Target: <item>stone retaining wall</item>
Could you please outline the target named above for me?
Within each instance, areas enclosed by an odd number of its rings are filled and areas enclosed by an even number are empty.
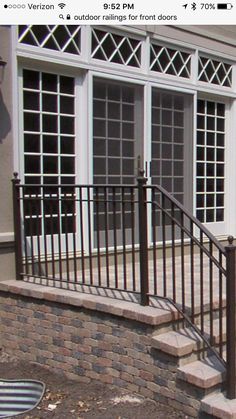
[[[47,366],[72,378],[78,379],[85,384],[93,379],[125,388],[152,399],[169,404],[191,416],[197,416],[200,404],[195,393],[194,398],[186,394],[184,390],[176,385],[176,375],[177,363],[170,357],[165,357],[151,346],[151,337],[170,325],[170,320],[177,315],[164,308],[141,307],[137,304],[97,297],[83,295],[61,290],[49,289],[34,285],[12,281],[11,286],[8,282],[0,283],[0,337],[2,347],[9,353],[22,359],[32,361]],[[85,306],[95,306],[89,309]]]

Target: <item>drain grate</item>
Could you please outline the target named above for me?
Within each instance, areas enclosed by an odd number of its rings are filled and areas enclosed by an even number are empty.
[[[45,390],[45,384],[39,381],[27,380],[2,380],[0,383],[0,418],[6,418],[24,413],[34,408],[38,405],[42,398]]]

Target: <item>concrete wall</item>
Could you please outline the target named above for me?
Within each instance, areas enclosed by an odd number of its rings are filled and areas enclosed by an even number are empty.
[[[13,231],[12,202],[11,180],[13,171],[13,144],[12,121],[12,72],[11,70],[12,64],[11,32],[10,27],[4,26],[0,26],[0,55],[3,60],[7,62],[5,69],[3,82],[0,86],[0,268],[0,279],[8,279],[14,277],[14,263],[13,242],[14,238]]]

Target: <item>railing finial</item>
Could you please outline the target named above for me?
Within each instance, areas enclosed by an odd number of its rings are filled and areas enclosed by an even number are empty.
[[[234,238],[231,234],[230,237],[229,235],[227,239],[228,241],[229,245],[233,245]]]
[[[19,175],[18,172],[13,172],[13,176],[14,176],[12,179],[12,183],[16,185],[16,184],[20,184],[20,180],[18,176]]]
[[[138,173],[139,177],[144,177],[145,171],[144,169],[140,168],[139,167]]]

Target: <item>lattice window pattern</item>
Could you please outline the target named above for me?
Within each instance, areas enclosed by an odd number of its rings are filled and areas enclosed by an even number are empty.
[[[191,74],[191,54],[183,51],[155,44],[150,44],[150,70],[179,77],[190,78]]]
[[[196,199],[197,218],[202,222],[206,223],[211,222],[220,222],[224,221],[225,181],[225,104],[206,100],[198,100],[197,121],[197,138],[196,161],[196,190],[197,194]]]
[[[58,51],[65,52],[77,55],[80,55],[81,51],[81,27],[77,25],[20,25],[19,28],[19,37],[18,39],[19,43],[30,45],[53,50]]]
[[[140,122],[137,117],[136,105],[139,88],[123,83],[114,83],[101,80],[95,80],[94,85],[93,112],[93,180],[94,184],[104,184],[117,185],[121,184],[132,185],[135,183],[136,175],[136,149],[138,140],[136,130],[141,131]],[[112,188],[107,191],[110,202],[106,211],[103,205],[99,205],[99,217],[95,210],[94,226],[96,231],[98,220],[101,229],[105,229],[105,222],[107,216],[107,225],[112,228],[114,224],[113,202],[117,200],[116,207],[116,225],[117,229],[122,229],[122,212],[121,199],[126,199],[129,195],[129,188],[123,190],[117,188],[115,194]],[[131,227],[131,209],[127,204],[125,207],[126,219],[125,224],[127,229]],[[104,190],[102,187],[99,193],[104,200]]]
[[[225,62],[201,56],[199,57],[198,80],[205,82],[227,87],[232,87],[232,65]]]
[[[185,123],[184,116],[185,110],[184,99],[184,95],[173,94],[169,92],[161,92],[153,88],[152,97],[152,161],[151,168],[152,184],[157,184],[162,186],[169,192],[174,195],[176,199],[183,203],[184,183],[184,139]]]
[[[42,189],[40,185],[52,185],[43,187],[43,191],[48,200],[44,201],[37,201],[36,206],[31,208],[25,209],[26,218],[25,227],[26,235],[41,234],[43,227],[46,234],[58,233],[60,224],[62,234],[67,226],[67,232],[72,232],[74,228],[74,202],[68,200],[68,204],[62,200],[53,204],[53,200],[58,190],[53,185],[61,185],[60,192],[62,197],[74,193],[75,173],[75,82],[74,78],[61,75],[23,69],[23,122],[24,150],[24,169],[26,185],[34,184],[32,191],[30,186],[25,188],[25,192],[41,195]],[[52,212],[54,223],[52,227],[50,212]],[[72,187],[63,186],[68,184]]]
[[[139,67],[141,66],[141,41],[130,37],[115,34],[110,32],[106,32],[101,30],[96,29],[92,29],[92,57],[101,60],[120,64],[128,66]]]

